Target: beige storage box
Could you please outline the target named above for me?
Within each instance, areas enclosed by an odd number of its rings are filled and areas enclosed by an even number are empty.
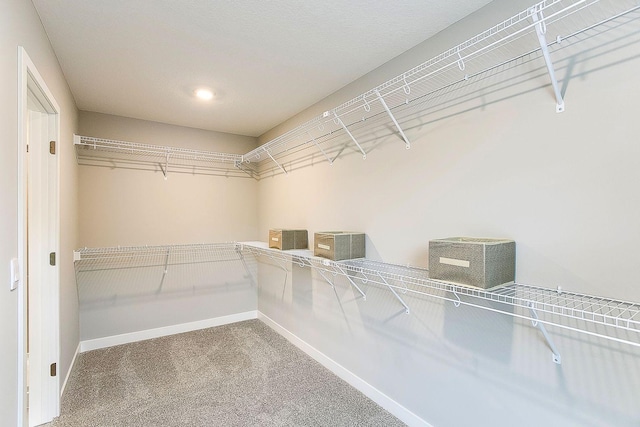
[[[330,259],[336,261],[365,257],[365,234],[354,232],[317,232],[314,236],[314,255]]]
[[[308,249],[308,234],[307,230],[274,229],[270,229],[269,234],[269,248],[274,248],[282,250],[301,249]]]
[[[454,237],[450,238],[431,240],[429,244],[429,277],[433,279],[474,286],[486,289],[507,283],[515,281],[515,244],[514,240],[462,237]]]

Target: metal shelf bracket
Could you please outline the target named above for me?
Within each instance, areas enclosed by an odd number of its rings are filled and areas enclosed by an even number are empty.
[[[278,163],[268,150],[265,150],[266,153],[277,166],[281,169],[284,174],[288,174],[288,173],[283,166]]]
[[[258,281],[254,278],[252,273],[246,261],[243,253],[244,249],[244,245],[240,244],[236,244],[235,250],[252,283],[254,286],[257,282]]]
[[[168,170],[169,156],[169,152],[167,152],[166,154],[165,161],[164,169],[161,163],[160,166],[160,168],[163,174],[165,180],[167,180],[168,176]]]
[[[379,272],[376,273],[381,280],[388,288],[403,306],[405,309],[406,314],[410,314],[410,309],[406,303],[404,301],[398,294],[393,287],[389,285],[389,284],[385,279]]]
[[[321,269],[317,269],[315,270],[323,277],[326,282],[330,284],[331,287],[335,289],[334,283],[328,279]]]
[[[405,142],[406,149],[410,149],[411,145],[410,142],[397,121],[395,117],[392,113],[386,102],[377,89],[374,91],[380,102],[390,117],[400,134]]]
[[[323,155],[332,167],[333,164],[333,161],[322,148],[308,131],[307,130],[307,134],[313,143]]]
[[[254,178],[255,178],[254,174],[250,169],[248,170],[243,167],[245,163],[249,163],[249,161],[239,160],[234,162],[234,166],[239,170],[247,174],[249,177]]]
[[[366,295],[362,290],[351,278],[345,271],[342,267],[335,263],[334,267],[339,270],[339,271],[343,276],[347,278],[347,279],[351,284],[362,296],[363,300],[367,301],[366,300]]]
[[[553,362],[557,364],[561,364],[561,356],[555,345],[553,341],[549,335],[545,327],[542,323],[538,321],[538,317],[537,313],[535,309],[535,305],[532,301],[528,304],[531,315],[533,318],[531,321],[533,327],[537,327],[541,332],[546,340],[548,345],[552,352],[552,358]]]
[[[168,268],[170,255],[171,247],[167,247],[165,258],[165,263],[161,280],[160,279],[160,284],[157,290],[156,289],[156,294],[158,294],[162,292],[163,286],[168,272]]]
[[[334,122],[342,127],[352,140],[357,146],[363,155],[363,159],[366,159],[366,153],[352,134],[347,127],[343,122],[338,116],[336,112],[334,112]]]
[[[163,271],[163,275],[166,275],[168,272],[168,266],[170,254],[171,249],[170,246],[167,250],[166,254],[164,270]]]
[[[536,32],[551,81],[557,102],[556,109],[558,113],[563,112],[565,108],[564,102],[555,74],[554,68],[550,56],[545,34],[547,30],[544,16],[540,7],[542,6],[539,5],[530,9],[530,13],[535,24]]]

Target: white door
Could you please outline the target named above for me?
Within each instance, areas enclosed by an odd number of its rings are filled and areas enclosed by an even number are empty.
[[[45,323],[54,317],[52,301],[56,300],[57,295],[53,291],[54,266],[50,261],[50,254],[55,251],[55,241],[51,235],[50,213],[51,175],[56,171],[51,166],[51,159],[54,155],[49,153],[49,114],[29,109],[29,139],[27,190],[28,197],[27,208],[27,267],[26,271],[27,305],[28,398],[29,416],[29,426],[36,426],[49,421],[57,414],[51,412],[54,407],[52,400],[57,392],[57,374],[51,364],[58,362],[52,359],[49,350],[58,344],[52,339]]]
[[[22,426],[35,426],[50,421],[59,414],[59,376],[57,370],[59,358],[59,269],[58,265],[59,239],[59,227],[58,154],[50,149],[50,141],[54,141],[57,147],[59,131],[59,109],[39,74],[25,53],[21,51],[20,56],[23,66],[20,114],[21,125],[19,165],[20,175],[20,206],[19,241],[21,245],[19,256],[22,273],[20,291],[21,310],[20,323],[20,352],[21,370],[19,380],[19,421]]]

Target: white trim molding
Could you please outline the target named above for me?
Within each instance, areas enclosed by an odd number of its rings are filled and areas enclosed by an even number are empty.
[[[324,354],[261,312],[258,312],[258,319],[285,338],[290,342],[336,375],[361,392],[373,401],[393,415],[408,425],[414,427],[433,427],[433,426],[370,384]]]
[[[77,357],[80,352],[80,344],[79,342],[75,352],[68,370],[61,388],[60,395],[62,397],[64,393],[67,384],[73,370]]]
[[[186,323],[145,330],[122,334],[81,341],[80,344],[80,353],[103,348],[171,335],[219,326],[258,318],[258,311],[251,311]]]

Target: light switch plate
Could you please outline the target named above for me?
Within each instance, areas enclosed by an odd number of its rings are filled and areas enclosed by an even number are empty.
[[[18,260],[17,258],[13,258],[10,263],[11,281],[10,286],[10,290],[12,291],[16,289],[20,280],[20,273]]]

